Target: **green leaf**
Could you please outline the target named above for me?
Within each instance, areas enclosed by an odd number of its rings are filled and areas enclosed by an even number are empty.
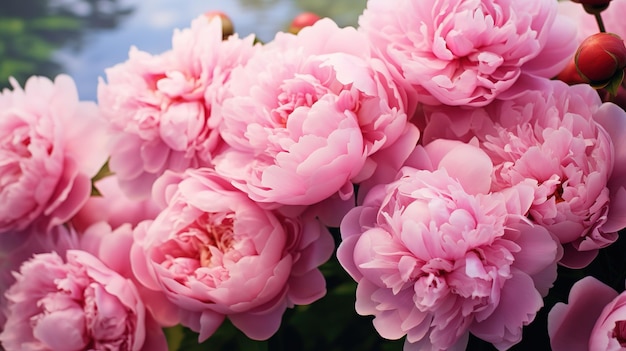
[[[53,45],[44,39],[40,37],[33,35],[27,34],[22,35],[22,36],[15,38],[15,43],[17,50],[25,56],[38,61],[48,61],[52,53],[56,50],[56,46]]]
[[[246,335],[233,326],[229,320],[225,320],[215,333],[202,343],[197,342],[199,334],[185,327],[182,327],[183,336],[179,344],[177,349],[171,349],[171,351],[195,351],[218,350],[241,351],[268,351],[268,341],[257,341],[249,339]]]
[[[103,165],[98,172],[92,179],[92,183],[94,183],[101,179],[105,178],[114,174],[110,169],[109,166],[109,160],[107,160]]]
[[[109,168],[109,164],[108,160],[107,160],[98,172],[91,180],[91,186],[92,184],[91,192],[91,196],[98,197],[103,196],[97,188],[95,184],[98,181],[114,174]]]
[[[0,62],[0,79],[3,82],[7,81],[9,77],[13,76],[17,76],[22,74],[31,72],[35,69],[35,65],[32,63],[14,59],[7,58],[3,58]]]
[[[184,335],[183,327],[180,325],[172,327],[163,329],[168,343],[168,350],[173,350],[171,351],[179,350],[180,345],[183,339]]]
[[[616,96],[619,89],[624,79],[624,75],[625,70],[620,70],[608,83],[604,88],[606,90],[610,93],[612,97]]]
[[[20,18],[0,18],[0,35],[18,35],[22,34],[25,30],[25,21]]]
[[[28,24],[29,28],[36,30],[81,30],[81,23],[78,19],[65,16],[48,16],[46,17],[42,17],[31,20]]]

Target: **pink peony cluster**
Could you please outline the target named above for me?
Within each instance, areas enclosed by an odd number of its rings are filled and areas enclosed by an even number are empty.
[[[68,250],[64,259],[55,252],[38,254],[21,265],[20,272],[16,276],[17,281],[5,294],[10,303],[8,317],[4,330],[0,335],[0,341],[7,350],[99,350],[167,350],[164,335],[157,323],[146,323],[146,310],[136,288],[131,281],[124,278],[106,266],[95,257],[84,251],[78,250]]]
[[[286,310],[314,303],[327,294],[326,271],[345,269],[356,292],[356,313],[373,317],[373,326],[383,339],[404,339],[404,350],[463,350],[477,338],[503,351],[522,341],[523,330],[539,316],[564,270],[586,270],[626,227],[626,110],[588,85],[569,85],[554,79],[571,62],[580,35],[569,12],[555,0],[369,0],[357,27],[341,27],[326,17],[292,33],[279,32],[269,43],[224,32],[225,15],[201,15],[173,34],[171,50],[155,55],[131,47],[128,60],[106,70],[98,85],[98,103],[80,101],[73,80],[63,74],[53,81],[37,76],[0,94],[0,348],[44,350],[164,350],[168,347],[163,328],[180,326],[199,343],[211,337],[226,320],[250,339],[267,340],[280,330]],[[626,339],[621,294],[588,277],[572,287],[569,305],[557,304],[547,318],[554,350],[569,350],[574,341],[590,350],[615,348]],[[608,8],[619,10],[626,0],[613,0]],[[336,253],[339,264],[322,267]],[[583,313],[594,316],[577,325]]]
[[[615,152],[615,147],[622,144],[626,131],[618,125],[626,119],[626,113],[613,104],[603,104],[595,91],[587,85],[568,86],[560,81],[534,80],[527,83],[528,89],[511,99],[500,99],[480,109],[441,108],[423,108],[425,124],[424,143],[443,138],[466,140],[477,140],[480,146],[490,157],[495,167],[490,176],[493,182],[490,190],[497,191],[522,183],[532,184],[535,191],[534,199],[526,217],[550,230],[564,246],[565,254],[561,263],[569,267],[581,268],[592,262],[600,248],[606,247],[617,239],[617,231],[626,227],[626,221],[621,210],[626,204],[626,182],[622,169],[626,159],[622,152]]]

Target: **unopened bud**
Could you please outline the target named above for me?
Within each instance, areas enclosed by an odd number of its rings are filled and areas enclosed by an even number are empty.
[[[321,18],[317,14],[310,12],[303,12],[295,17],[291,23],[288,32],[296,34],[302,29],[306,27],[311,26]]]
[[[611,0],[572,0],[572,2],[579,3],[583,5],[583,7],[587,13],[593,14],[597,14],[603,11],[608,7]]]
[[[229,37],[230,35],[234,34],[234,26],[232,21],[228,15],[221,11],[216,10],[212,11],[209,11],[204,14],[209,20],[211,20],[216,17],[218,17],[221,19],[222,27],[222,38],[225,39]]]
[[[612,33],[596,33],[583,41],[580,45],[575,55],[575,61],[578,72],[583,80],[596,88],[606,88],[610,90],[610,86],[619,87],[623,79],[626,62],[626,47],[623,40],[618,36]]]
[[[580,75],[576,66],[574,58],[572,58],[568,63],[566,67],[556,76],[556,79],[563,81],[569,85],[573,85],[577,84],[586,83],[584,79]]]

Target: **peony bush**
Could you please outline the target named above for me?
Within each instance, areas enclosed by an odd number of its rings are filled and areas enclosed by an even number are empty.
[[[132,46],[127,60],[102,72],[96,102],[82,101],[71,76],[33,77],[0,92],[0,350],[199,350],[210,349],[281,350],[618,350],[626,348],[625,281],[626,173],[625,26],[618,16],[626,1],[484,0],[368,1],[356,27],[339,27],[332,19],[306,14],[310,19],[262,44],[253,35],[240,38],[226,14],[209,10],[172,34],[170,50],[154,55]]]

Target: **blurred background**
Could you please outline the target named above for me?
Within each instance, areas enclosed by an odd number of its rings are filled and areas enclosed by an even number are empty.
[[[97,78],[104,75],[104,69],[127,60],[129,48],[133,45],[152,54],[158,54],[171,48],[171,37],[174,29],[188,27],[192,19],[207,11],[219,10],[230,16],[239,35],[243,37],[253,33],[262,41],[270,41],[277,31],[286,30],[294,16],[306,10],[333,19],[341,26],[356,25],[357,19],[365,6],[365,0],[18,0],[0,0],[0,89],[10,86],[7,79],[13,75],[22,86],[28,76],[37,75],[53,77],[60,73],[66,73],[74,77],[82,100],[96,100]]]

